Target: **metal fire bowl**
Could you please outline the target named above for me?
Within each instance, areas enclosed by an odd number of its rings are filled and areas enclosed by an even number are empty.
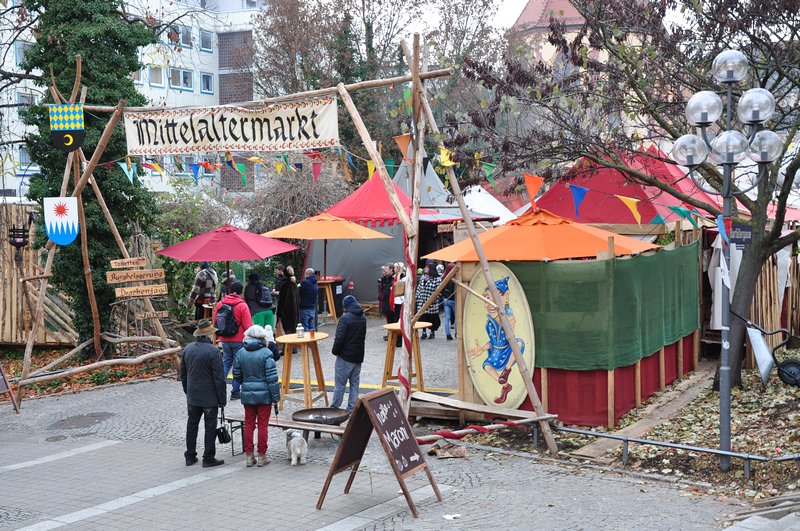
[[[349,415],[346,410],[327,407],[329,408],[315,408],[299,410],[292,414],[292,421],[313,423],[327,425],[339,425],[347,419]]]

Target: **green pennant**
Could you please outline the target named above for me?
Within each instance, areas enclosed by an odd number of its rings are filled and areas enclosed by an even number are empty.
[[[394,163],[395,163],[394,159],[386,159],[385,161],[385,165],[388,171],[390,178],[394,177],[395,170]]]
[[[281,155],[281,156],[287,169],[287,170],[291,170],[292,167],[291,166],[289,160],[288,154],[285,153]]]
[[[482,162],[482,168],[487,180],[492,186],[496,191],[497,189],[496,183],[493,177],[493,173],[496,167],[496,164]]]
[[[403,97],[406,107],[407,114],[411,115],[413,110],[412,107],[412,92],[410,88],[406,88],[403,93]]]
[[[241,175],[242,182],[245,187],[247,184],[246,171],[246,167],[244,163],[237,163],[236,166],[238,170]]]

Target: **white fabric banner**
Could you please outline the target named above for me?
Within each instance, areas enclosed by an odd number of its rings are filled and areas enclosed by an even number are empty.
[[[337,108],[336,98],[327,98],[270,105],[260,109],[248,109],[226,106],[184,109],[167,109],[149,112],[125,112],[124,117],[127,146],[130,155],[158,155],[224,151],[277,151],[304,150],[336,146],[339,142]]]

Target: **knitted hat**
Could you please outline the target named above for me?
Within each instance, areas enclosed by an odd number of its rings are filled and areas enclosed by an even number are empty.
[[[253,325],[246,330],[244,336],[249,338],[258,339],[264,339],[267,337],[267,333],[263,326],[257,325]]]
[[[346,295],[348,296],[345,296],[342,302],[344,309],[349,309],[354,307],[358,305],[358,303],[355,297],[351,295]]]

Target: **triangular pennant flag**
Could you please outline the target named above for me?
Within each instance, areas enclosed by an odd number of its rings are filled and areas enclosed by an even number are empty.
[[[192,163],[191,166],[193,177],[195,181],[196,185],[199,185],[199,178],[198,176],[201,165],[198,163]]]
[[[690,211],[684,207],[676,206],[669,206],[668,208],[682,218],[684,218],[690,221],[694,228],[699,229],[699,227],[694,220],[692,215]]]
[[[406,88],[403,93],[403,99],[405,103],[406,107],[406,111],[409,115],[413,112],[412,105],[412,91],[410,88]]]
[[[162,169],[158,163],[153,162],[151,163],[142,163],[141,166],[156,172],[161,175],[162,179],[164,176],[164,174]]]
[[[133,185],[134,181],[134,176],[136,172],[136,165],[132,164],[130,168],[127,167],[126,163],[120,162],[118,164],[121,169],[122,169],[126,176]]]
[[[303,168],[303,163],[301,162],[296,162],[295,164],[294,162],[294,167],[298,169],[298,170],[302,170]]]
[[[407,134],[395,136],[393,137],[401,153],[404,160],[408,160],[408,152],[409,144],[411,140],[411,134]]]
[[[726,229],[723,216],[719,214],[716,219],[717,225],[718,230],[720,235],[724,241],[726,245],[729,245],[729,238]]]
[[[244,186],[248,185],[247,184],[246,173],[246,167],[244,163],[236,163],[236,168],[241,175],[241,179]]]
[[[224,155],[225,157],[225,161],[228,162],[233,162],[233,157],[231,153],[231,152],[226,150]]]
[[[277,163],[276,163],[275,167],[278,174],[281,174],[284,164],[283,162],[279,162]]]
[[[350,152],[347,152],[347,156],[346,158],[347,164],[353,168],[354,169],[356,168],[355,164],[351,155]]]
[[[526,173],[523,175],[526,186],[531,204],[535,206],[535,200],[536,196],[541,188],[544,180],[542,177]]]
[[[394,159],[386,159],[385,161],[385,165],[387,169],[390,178],[394,177],[395,170],[394,163],[395,163]]]
[[[321,172],[322,167],[322,163],[320,162],[314,162],[313,164],[312,162],[312,167],[313,177],[314,183],[317,183]]]
[[[185,173],[185,171],[182,165],[182,163],[179,157],[174,157],[173,160],[177,170],[180,173]]]
[[[101,164],[101,166],[105,168],[113,168],[114,164],[113,162],[106,162]]]
[[[631,212],[638,225],[641,225],[641,216],[638,210],[638,205],[639,199],[624,196],[614,195],[624,203]]]
[[[126,166],[128,171],[131,171],[132,167],[132,163],[130,157],[128,156],[126,156],[126,161],[125,159]]]
[[[442,166],[449,167],[455,166],[456,164],[452,159],[453,153],[444,147],[440,147],[440,159]]]
[[[292,167],[289,160],[288,154],[285,153],[281,155],[281,157],[285,166],[289,171],[290,169],[291,171]]]
[[[494,169],[495,171],[496,164],[488,163],[483,162],[482,167],[483,171],[487,179],[492,186],[495,190],[497,189],[495,179],[494,181],[493,175]]]
[[[660,214],[656,214],[652,220],[651,219],[650,224],[664,224],[667,222],[666,221]]]
[[[237,171],[237,169],[235,165],[234,164],[233,160],[226,160],[225,164],[229,167],[235,171]]]
[[[202,161],[198,163],[201,167],[213,173],[214,171],[215,173],[216,169],[210,162],[206,161]]]
[[[322,160],[322,154],[317,151],[309,151],[302,153],[305,155],[309,157],[310,159],[315,160]]]
[[[423,157],[423,174],[427,173],[428,166],[430,162],[430,158],[428,157]]]
[[[375,172],[375,163],[371,160],[370,159],[367,163],[368,175],[370,180]]]
[[[576,218],[579,218],[579,207],[585,196],[588,191],[588,188],[578,186],[570,184],[568,186],[572,194],[575,208]]]
[[[264,164],[264,162],[262,158],[257,156],[252,156],[247,158],[248,161],[257,164]]]

